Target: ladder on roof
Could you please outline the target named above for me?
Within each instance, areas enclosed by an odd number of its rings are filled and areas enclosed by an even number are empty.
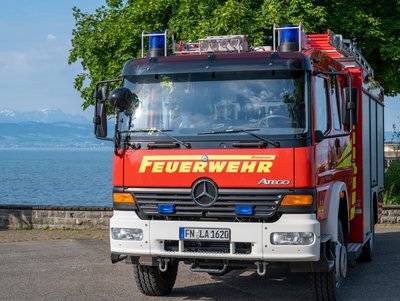
[[[346,57],[353,57],[355,60],[364,70],[366,72],[373,77],[374,77],[374,71],[373,69],[361,53],[361,52],[350,39],[343,39],[342,35],[335,34],[332,32],[330,32],[329,35],[330,44],[339,52]]]

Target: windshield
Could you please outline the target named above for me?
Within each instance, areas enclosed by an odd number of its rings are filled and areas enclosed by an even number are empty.
[[[306,132],[308,128],[306,89],[305,71],[286,71],[211,73],[179,74],[135,76],[127,76],[123,84],[139,97],[139,104],[130,117],[121,112],[120,116],[121,130],[135,130],[157,128],[155,129],[173,131],[173,135],[196,135],[201,132],[231,129],[245,129],[258,128],[258,135],[279,135],[300,134]],[[145,135],[145,133],[136,131],[135,135]]]

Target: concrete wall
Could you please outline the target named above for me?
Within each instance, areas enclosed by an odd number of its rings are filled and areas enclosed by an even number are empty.
[[[108,229],[109,225],[109,220],[112,215],[112,208],[108,207],[67,207],[45,206],[27,206],[5,205],[0,205],[0,228],[13,229],[38,229],[42,228],[75,229]],[[380,223],[400,223],[400,205],[393,205],[391,206],[383,206],[383,210],[380,219]]]

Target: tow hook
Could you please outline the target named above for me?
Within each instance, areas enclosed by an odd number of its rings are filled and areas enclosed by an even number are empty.
[[[122,254],[116,254],[112,253],[111,256],[111,261],[113,264],[123,260],[127,258],[129,256]]]
[[[259,276],[265,276],[266,272],[266,267],[268,263],[267,263],[263,261],[256,261],[255,264],[257,267],[257,272]]]
[[[166,272],[168,268],[168,264],[170,260],[171,259],[165,258],[158,258],[157,260],[159,263],[159,270],[162,272]]]

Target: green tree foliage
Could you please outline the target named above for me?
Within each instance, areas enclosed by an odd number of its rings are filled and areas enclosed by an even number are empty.
[[[375,70],[375,77],[385,88],[385,94],[393,96],[400,92],[400,39],[398,35],[400,28],[400,0],[375,1],[371,0],[336,1],[314,0],[149,0],[106,0],[105,5],[99,8],[92,14],[85,13],[76,7],[72,10],[76,21],[69,58],[69,64],[80,62],[83,68],[83,73],[76,75],[74,86],[84,99],[83,108],[87,108],[91,103],[95,82],[105,79],[116,78],[120,76],[123,64],[130,58],[140,56],[141,48],[141,31],[146,30],[162,30],[169,28],[174,31],[178,39],[193,40],[210,35],[239,34],[248,34],[250,45],[271,45],[272,24],[303,23],[307,33],[322,33],[329,29],[355,41]]]
[[[385,173],[385,182],[386,190],[384,194],[384,198],[385,204],[391,205],[392,204],[400,204],[400,160],[396,160],[392,162],[388,168]]]

